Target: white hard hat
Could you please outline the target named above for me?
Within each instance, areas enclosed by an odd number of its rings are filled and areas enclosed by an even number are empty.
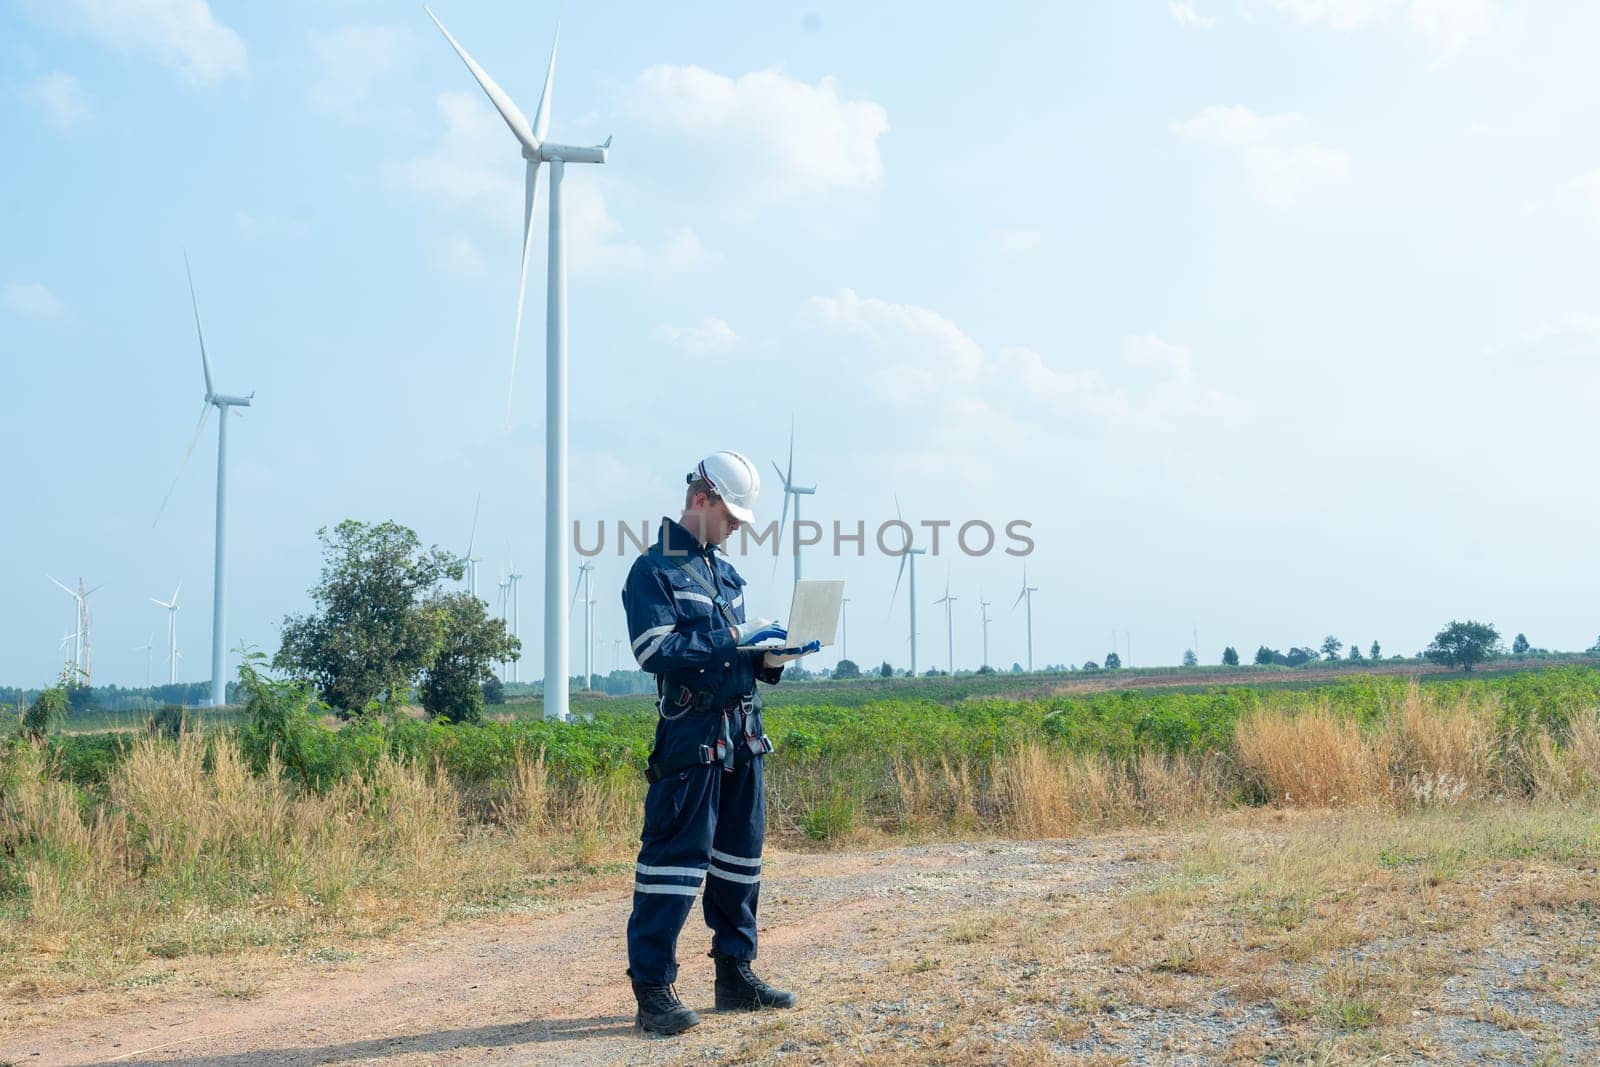
[[[691,483],[697,479],[704,480],[725,503],[730,513],[742,523],[754,522],[754,506],[760,493],[760,479],[758,469],[752,461],[741,453],[730,451],[718,451],[706,457],[686,478]]]

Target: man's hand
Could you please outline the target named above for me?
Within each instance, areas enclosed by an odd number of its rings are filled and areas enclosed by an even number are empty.
[[[801,647],[767,652],[763,659],[764,666],[770,668],[778,667],[806,655],[819,651],[822,646],[820,641],[814,640]]]
[[[733,632],[736,645],[744,646],[775,638],[782,640],[787,638],[787,630],[773,620],[759,617],[733,627]]]

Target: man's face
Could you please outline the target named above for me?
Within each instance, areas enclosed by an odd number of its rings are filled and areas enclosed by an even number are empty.
[[[707,494],[697,494],[689,517],[694,521],[689,527],[706,546],[719,546],[724,544],[729,536],[738,530],[740,523],[729,511],[725,502],[718,496]]]

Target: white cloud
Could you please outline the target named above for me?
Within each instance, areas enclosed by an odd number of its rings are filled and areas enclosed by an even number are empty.
[[[944,419],[978,419],[991,433],[996,425],[1031,416],[1044,427],[1124,426],[1167,432],[1181,421],[1198,417],[1234,418],[1243,410],[1235,399],[1197,383],[1191,350],[1148,334],[1127,339],[1121,363],[1139,373],[1121,382],[1108,382],[1090,368],[1060,366],[1049,357],[1025,346],[1003,346],[991,354],[954,322],[929,308],[863,297],[846,288],[833,297],[816,297],[809,302],[812,316],[825,330],[859,339],[865,351],[849,356],[852,373],[864,373],[883,401],[902,407],[940,406]]]
[[[732,78],[695,66],[657,65],[646,69],[634,82],[630,106],[642,118],[682,141],[694,143],[696,152],[719,155],[739,175],[755,174],[749,181],[763,198],[785,199],[838,189],[864,189],[878,186],[884,170],[877,141],[889,128],[886,108],[869,100],[844,100],[837,80],[826,76],[814,86],[769,69]]]
[[[1249,185],[1260,200],[1275,208],[1287,208],[1315,190],[1347,181],[1351,167],[1348,155],[1304,138],[1302,116],[1296,113],[1265,117],[1243,107],[1208,106],[1184,122],[1172,123],[1172,132],[1182,140],[1220,146],[1233,150],[1243,166]]]
[[[330,32],[311,32],[310,42],[317,69],[316,79],[307,91],[308,99],[319,109],[349,121],[358,121],[372,111],[372,93],[380,79],[402,67],[412,57],[416,43],[414,35],[406,29],[391,27],[347,26]]]
[[[1440,51],[1450,53],[1479,38],[1488,36],[1495,28],[1498,0],[1271,0],[1273,6],[1308,23],[1325,23],[1335,29],[1343,31],[1389,24],[1398,19],[1415,32],[1422,34]]]
[[[0,293],[0,301],[7,309],[22,314],[38,317],[56,317],[63,311],[63,306],[56,296],[41,283],[7,283]]]
[[[1022,254],[1038,247],[1042,242],[1043,236],[1040,231],[1033,229],[1013,229],[997,228],[990,231],[988,237],[990,247],[1000,253],[1010,255]]]
[[[388,180],[394,185],[435,199],[452,208],[469,208],[503,232],[519,248],[523,214],[522,168],[518,146],[488,102],[469,93],[443,93],[436,100],[445,124],[441,140],[435,151],[387,168]],[[696,233],[688,227],[673,227],[656,243],[647,245],[625,238],[622,224],[611,214],[596,168],[581,168],[583,174],[570,173],[563,186],[569,269],[578,276],[614,275],[646,271],[684,271],[710,258]],[[549,177],[546,170],[540,176],[537,228],[548,207]],[[535,240],[543,244],[543,232]]]
[[[124,51],[147,54],[175,69],[194,84],[209,84],[230,76],[243,75],[247,69],[247,50],[238,33],[216,21],[206,0],[59,0],[48,9],[53,16],[107,45]]]
[[[696,326],[685,327],[663,326],[658,330],[658,336],[675,346],[696,354],[711,354],[728,352],[738,347],[742,341],[726,321],[719,318],[707,316]]]
[[[25,91],[26,97],[40,106],[47,119],[57,128],[65,132],[76,127],[89,117],[88,96],[81,83],[72,75],[62,71],[54,71],[41,76],[30,84]]]
[[[1203,16],[1198,13],[1190,0],[1169,0],[1169,11],[1172,17],[1179,25],[1196,28],[1208,28],[1214,25],[1215,19],[1211,17]]]
[[[440,256],[440,263],[447,271],[467,277],[478,277],[487,273],[487,264],[476,246],[468,239],[460,235],[453,235],[446,240]]]

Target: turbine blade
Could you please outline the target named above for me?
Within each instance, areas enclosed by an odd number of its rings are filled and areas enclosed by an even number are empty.
[[[78,595],[76,591],[68,587],[48,574],[46,574],[47,579],[65,592],[76,599]]]
[[[526,149],[537,153],[539,142],[525,116],[511,99],[477,63],[456,40],[426,5],[424,9],[478,82],[513,133]]]
[[[202,414],[197,424],[188,446],[184,453],[177,472],[152,524],[153,528],[157,524],[174,491],[190,457],[197,444],[212,406],[209,400],[203,406]]]
[[[188,257],[185,250],[184,256],[186,270],[194,313],[206,386],[206,400],[210,400],[214,394],[213,382],[203,335],[199,310]]]
[[[533,220],[540,164],[536,161],[529,160],[526,167],[525,184],[525,215],[524,234],[517,297],[517,306],[508,390],[506,421],[508,430],[512,424],[513,402],[516,369],[520,342],[520,334],[525,302],[525,289],[533,226]]]
[[[536,112],[533,128],[534,137],[541,143],[545,140],[549,123],[549,117],[553,94],[553,81],[557,50],[559,42],[559,21],[558,21],[547,70],[547,75]]]
[[[1027,591],[1025,586],[1024,588],[1019,594],[1018,598],[1013,604],[1013,611],[1021,602]]]
[[[890,612],[892,612],[906,565],[906,562],[909,557],[909,553],[900,556],[900,567],[897,573],[897,577],[889,608]]]
[[[477,496],[477,500],[475,504],[474,515],[471,531],[469,538],[469,543],[466,555],[466,559],[470,561],[475,541],[475,534],[479,516],[479,510],[481,506],[481,491]]]
[[[176,587],[172,599],[172,605],[176,606],[181,588],[181,579]]]

